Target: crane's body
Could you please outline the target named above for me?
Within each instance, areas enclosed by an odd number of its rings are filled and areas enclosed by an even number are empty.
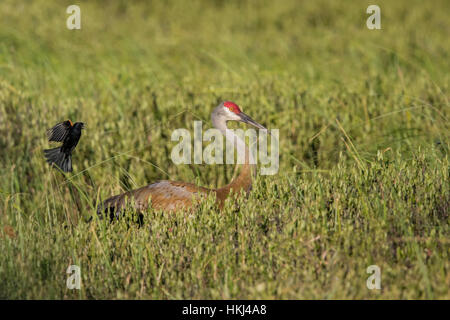
[[[98,209],[99,213],[106,211],[117,213],[123,209],[131,202],[136,210],[140,212],[145,211],[150,205],[154,209],[169,212],[181,209],[188,209],[193,207],[194,203],[211,193],[215,193],[216,202],[221,209],[225,200],[231,192],[249,192],[251,188],[255,165],[250,152],[244,141],[225,125],[227,121],[239,121],[247,123],[261,129],[267,130],[241,111],[237,105],[228,101],[224,101],[215,108],[211,115],[213,126],[216,128],[224,135],[226,139],[236,145],[239,154],[244,153],[245,161],[239,175],[230,183],[223,187],[215,189],[204,188],[190,183],[164,180],[155,182],[143,187],[111,197],[105,201]]]

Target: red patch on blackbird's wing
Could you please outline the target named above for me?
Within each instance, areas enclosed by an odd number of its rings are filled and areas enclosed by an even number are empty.
[[[69,122],[71,127],[73,126],[73,122],[69,119],[67,121]]]
[[[234,103],[230,101],[225,101],[224,104],[224,106],[228,108],[228,109],[236,114],[242,113],[241,112],[241,111],[239,107],[239,106]]]

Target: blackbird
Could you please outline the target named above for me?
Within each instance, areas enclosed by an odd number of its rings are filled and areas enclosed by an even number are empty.
[[[57,124],[52,128],[47,131],[48,141],[61,142],[63,144],[59,147],[43,150],[47,161],[50,165],[54,164],[65,172],[72,172],[72,152],[77,145],[81,136],[81,130],[84,129],[84,123],[80,122],[72,123],[71,119]]]

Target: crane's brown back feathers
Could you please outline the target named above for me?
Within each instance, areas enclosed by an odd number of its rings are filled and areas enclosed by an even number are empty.
[[[190,183],[172,181],[162,180],[140,188],[107,199],[103,204],[103,210],[109,209],[117,212],[123,209],[131,203],[132,203],[137,211],[145,211],[151,202],[151,207],[157,210],[161,209],[170,212],[175,210],[192,206],[193,199],[202,197],[213,190],[194,185]]]

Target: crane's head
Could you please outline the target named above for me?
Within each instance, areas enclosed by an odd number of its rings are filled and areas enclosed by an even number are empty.
[[[222,119],[226,121],[238,121],[246,123],[258,128],[261,129],[267,130],[265,127],[255,121],[248,115],[241,111],[240,107],[236,104],[230,101],[223,101],[213,112],[212,118],[216,117]]]

